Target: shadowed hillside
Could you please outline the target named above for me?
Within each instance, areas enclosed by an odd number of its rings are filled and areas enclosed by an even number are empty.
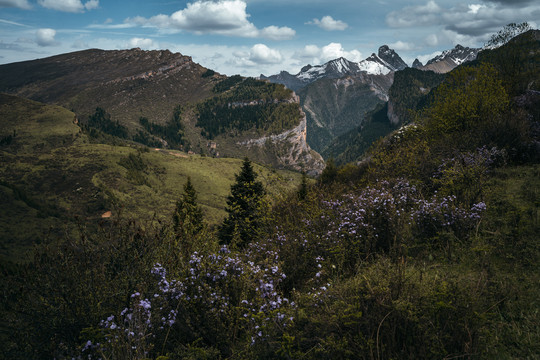
[[[198,200],[210,224],[218,224],[225,215],[226,195],[242,160],[229,158],[221,159],[191,155],[179,151],[162,149],[158,151],[130,143],[117,141],[117,145],[93,143],[77,124],[75,114],[60,107],[47,105],[7,95],[0,93],[0,140],[0,159],[3,170],[0,174],[0,187],[2,202],[0,209],[1,234],[1,257],[10,258],[22,255],[19,251],[31,247],[33,242],[43,237],[52,226],[58,234],[62,232],[65,223],[72,223],[75,217],[97,221],[108,211],[112,211],[113,218],[120,216],[138,219],[165,219],[170,217],[188,176],[192,179],[195,187],[201,194]],[[283,171],[272,171],[264,167],[256,166],[269,192],[278,198],[287,191],[295,188],[300,182],[300,174]]]

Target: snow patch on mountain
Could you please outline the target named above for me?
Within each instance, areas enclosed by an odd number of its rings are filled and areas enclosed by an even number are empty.
[[[379,75],[385,75],[389,73],[391,71],[390,68],[385,65],[378,62],[366,59],[360,62],[359,65],[360,70],[363,71],[367,72],[368,74]]]

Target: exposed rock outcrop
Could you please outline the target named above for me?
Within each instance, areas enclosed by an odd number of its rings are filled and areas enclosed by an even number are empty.
[[[281,167],[287,168],[299,171],[306,169],[309,176],[316,176],[320,175],[325,166],[324,161],[320,154],[311,149],[306,140],[307,132],[307,122],[305,113],[302,112],[302,118],[299,124],[295,127],[280,134],[264,136],[260,138],[238,142],[237,144],[248,149],[257,148],[261,150],[273,152]]]

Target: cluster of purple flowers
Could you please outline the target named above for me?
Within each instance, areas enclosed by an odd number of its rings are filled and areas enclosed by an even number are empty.
[[[347,243],[352,244],[357,243],[355,251],[389,250],[396,235],[407,233],[402,230],[406,227],[412,230],[412,234],[418,235],[425,234],[426,226],[434,231],[443,230],[451,230],[462,235],[476,224],[486,207],[485,203],[480,202],[469,208],[465,208],[457,202],[455,196],[440,197],[436,195],[429,200],[423,199],[416,187],[401,179],[392,184],[386,181],[381,182],[378,187],[368,187],[357,193],[344,196],[339,199],[331,201],[324,201],[323,205],[328,211],[320,217],[319,221],[326,224],[325,241],[337,244]],[[491,156],[495,156],[496,150],[486,151]]]
[[[411,215],[411,216],[418,228],[426,230],[431,229],[435,231],[444,229],[448,230],[450,229],[457,233],[470,230],[480,219],[481,215],[486,209],[486,204],[482,202],[475,204],[469,209],[465,209],[459,206],[456,202],[456,197],[451,195],[446,197],[435,197],[429,201],[427,200],[419,200],[417,208]]]
[[[441,179],[450,172],[451,173],[457,171],[462,172],[466,169],[475,169],[481,173],[486,173],[494,167],[502,165],[506,162],[507,154],[505,150],[501,150],[495,147],[490,148],[484,146],[472,152],[461,153],[454,157],[443,160],[441,164],[433,175],[434,179]]]
[[[156,280],[155,293],[149,297],[143,297],[138,291],[131,296],[131,307],[124,309],[116,318],[113,314],[100,324],[105,331],[108,342],[107,346],[117,346],[120,338],[123,346],[136,349],[143,343],[175,325],[179,321],[189,324],[191,314],[201,312],[213,318],[212,324],[223,322],[222,328],[226,330],[232,314],[240,314],[244,326],[243,331],[251,332],[253,343],[266,337],[265,332],[277,324],[281,328],[288,326],[293,320],[291,314],[296,305],[283,295],[279,289],[279,283],[287,277],[280,269],[278,252],[268,250],[265,262],[257,263],[250,260],[250,253],[257,250],[252,248],[243,253],[233,253],[224,245],[217,253],[205,254],[193,252],[182,276],[176,279],[169,279],[167,270],[158,262],[151,271]]]

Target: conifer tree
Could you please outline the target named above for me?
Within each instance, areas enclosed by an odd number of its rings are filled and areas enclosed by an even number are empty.
[[[193,238],[204,229],[204,222],[202,210],[197,203],[197,195],[189,176],[186,183],[184,186],[184,192],[181,198],[177,203],[175,211],[173,215],[173,227],[176,238],[179,242],[183,250],[189,250]]]
[[[260,233],[265,220],[265,205],[264,201],[265,191],[261,182],[256,180],[257,175],[254,171],[250,160],[246,157],[244,160],[240,173],[236,175],[236,182],[231,187],[231,193],[228,197],[226,210],[228,215],[219,230],[219,237],[221,242],[225,244],[241,247],[256,239]]]
[[[329,184],[333,182],[337,176],[338,172],[338,169],[333,158],[331,157],[326,161],[326,165],[325,168],[321,174],[320,178],[320,182],[323,184]]]
[[[303,201],[304,200],[306,199],[308,191],[307,182],[307,178],[306,173],[303,169],[302,174],[302,181],[300,185],[299,189],[297,193],[299,200]]]

